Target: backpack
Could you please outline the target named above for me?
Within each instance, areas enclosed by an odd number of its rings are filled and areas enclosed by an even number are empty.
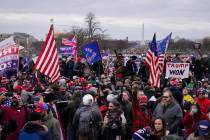
[[[84,109],[83,107],[80,113],[79,118],[78,131],[80,136],[89,136],[92,132],[93,123],[94,123],[93,117],[92,113],[93,115],[92,107],[87,108],[89,109]]]

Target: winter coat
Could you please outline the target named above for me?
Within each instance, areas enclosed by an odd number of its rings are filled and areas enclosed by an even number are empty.
[[[137,131],[138,130],[151,125],[152,119],[152,114],[150,110],[145,108],[146,109],[137,108],[139,109],[133,109],[133,116],[132,114],[133,118],[133,132]]]
[[[74,61],[72,60],[68,62],[67,63],[67,68],[68,68],[67,72],[68,78],[72,78],[72,77],[74,74],[73,67],[74,69]]]
[[[46,125],[49,131],[49,134],[50,132],[52,136],[52,140],[60,140],[61,136],[61,129],[59,121],[52,116],[54,115],[50,112],[47,116],[44,117],[42,121],[44,125]]]
[[[132,113],[132,104],[129,100],[128,102],[123,102],[121,103],[121,107],[124,113],[126,119],[127,125],[125,125],[129,127],[132,128],[133,124],[132,126],[133,122],[132,124],[132,116],[133,118]]]
[[[25,123],[28,118],[29,113],[30,113],[29,109],[25,107],[21,107],[20,110],[15,109],[17,108],[11,107],[3,107],[1,106],[0,108],[3,112],[3,116],[2,118],[3,122],[7,124],[11,122],[12,121],[16,122],[15,123],[13,128],[11,128],[15,130],[14,131],[8,134],[6,134],[6,140],[17,140],[18,138],[19,132],[22,127],[23,129],[23,127]]]
[[[195,99],[196,101],[199,105],[201,109],[201,112],[205,114],[206,114],[208,109],[210,105],[210,100],[207,98],[202,99],[198,98]]]
[[[29,122],[23,127],[25,128],[21,129],[19,136],[19,140],[51,140],[51,137],[47,130],[41,125],[35,123]]]
[[[97,105],[95,104],[91,105],[81,105],[77,110],[75,114],[73,119],[73,123],[72,123],[75,130],[77,130],[77,133],[79,136],[86,137],[89,139],[93,140],[97,140],[99,136],[100,132],[101,125],[102,121],[102,116]]]
[[[105,140],[114,140],[118,139],[125,140],[125,132],[126,134],[125,129],[126,121],[123,111],[121,109],[117,109],[112,111],[108,110],[105,116],[102,128],[102,138],[100,139]]]
[[[65,122],[64,125],[65,129],[66,127],[67,133],[68,140],[75,140],[75,134],[76,130],[73,129],[73,127],[72,123],[74,115],[81,102],[81,99],[79,94],[74,94],[72,97],[72,98],[66,107],[65,107],[63,115],[62,115],[64,119],[63,122]]]
[[[126,64],[126,76],[128,76],[135,75],[137,71],[137,67],[136,63],[131,60],[128,60]]]
[[[185,135],[188,136],[195,131],[197,127],[199,122],[202,120],[203,120],[207,119],[205,115],[201,113],[199,114],[195,114],[194,116],[190,115],[190,112],[186,112],[184,118],[183,117],[182,122],[185,127]]]
[[[152,113],[150,109],[148,109],[145,105],[145,108],[142,107],[141,109],[138,103],[137,96],[136,94],[134,95],[133,96],[132,108],[133,124],[133,132],[136,132],[138,130],[151,125],[152,119]]]
[[[178,103],[174,102],[167,106],[165,106],[161,103],[158,104],[153,113],[153,118],[162,117],[164,118],[167,124],[167,128],[170,132],[170,134],[173,134],[178,132],[178,129],[180,124],[182,120],[183,115],[182,110]]]

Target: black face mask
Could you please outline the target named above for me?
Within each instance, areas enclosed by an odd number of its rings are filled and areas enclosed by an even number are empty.
[[[12,101],[11,104],[11,106],[16,107],[20,104],[19,103],[18,101]]]

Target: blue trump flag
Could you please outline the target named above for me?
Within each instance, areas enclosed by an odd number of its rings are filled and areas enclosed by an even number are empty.
[[[84,57],[86,60],[88,64],[92,65],[96,62],[100,60],[101,60],[101,55],[99,50],[99,46],[97,41],[95,41],[90,43],[89,43],[83,46],[82,48],[82,52],[84,56]]]
[[[169,42],[171,38],[172,33],[171,33],[163,39],[156,42],[157,46],[157,50],[156,51],[158,56],[165,53],[166,50],[167,52],[167,49]]]

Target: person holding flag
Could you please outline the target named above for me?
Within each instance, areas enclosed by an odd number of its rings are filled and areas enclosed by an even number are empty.
[[[171,36],[172,33],[170,33],[166,38],[160,41],[156,41],[156,34],[154,34],[152,42],[150,42],[149,47],[150,47],[146,55],[145,62],[146,65],[148,66],[150,74],[149,75],[149,81],[152,87],[160,87],[160,79],[161,75],[163,72],[164,67],[165,53],[167,49]]]

